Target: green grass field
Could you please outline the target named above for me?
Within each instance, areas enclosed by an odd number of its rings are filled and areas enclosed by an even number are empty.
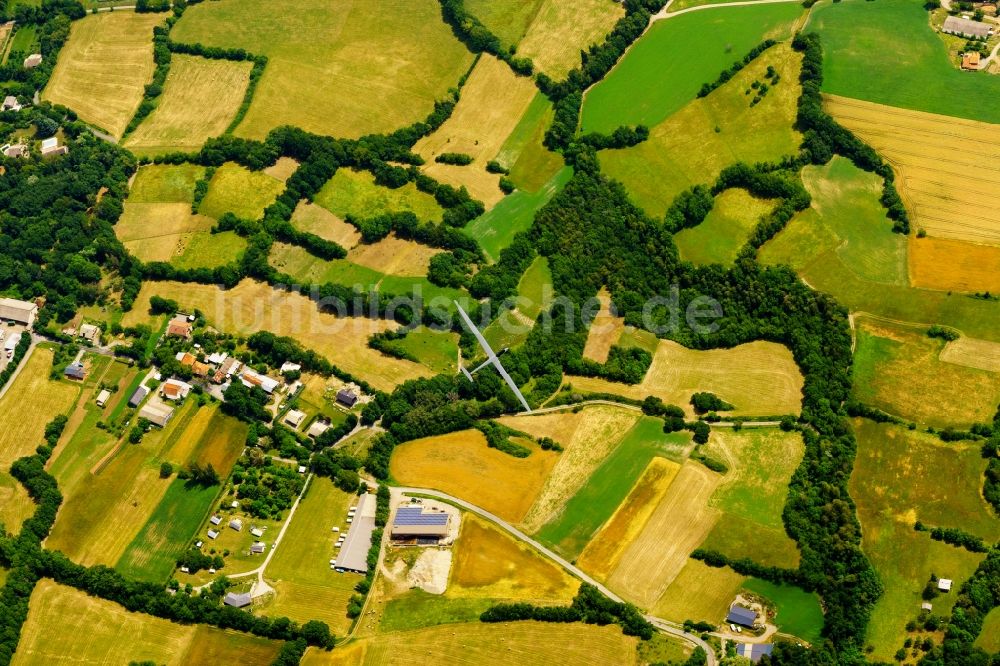
[[[413,356],[433,371],[440,373],[455,371],[458,346],[458,335],[452,332],[437,331],[421,326],[408,333],[404,339],[394,342],[393,346]]]
[[[366,171],[359,171],[351,169],[340,169],[321,189],[315,196],[315,202],[341,218],[352,216],[359,219],[367,218],[391,212],[413,212],[419,219],[429,221],[440,221],[443,211],[432,196],[418,190],[412,182],[399,188],[393,189],[377,185],[372,174]]]
[[[429,0],[414,0],[404,3],[376,0],[360,3],[331,3],[320,0],[302,0],[293,9],[263,0],[224,0],[193,6],[176,25],[170,37],[179,42],[198,42],[208,46],[240,48],[270,57],[245,120],[237,128],[236,134],[261,140],[271,128],[287,124],[320,134],[354,138],[371,133],[383,133],[425,118],[432,111],[434,101],[443,97],[469,67],[473,58],[441,19],[439,3]]]
[[[750,577],[744,584],[745,589],[769,599],[776,607],[775,623],[782,632],[790,634],[814,644],[819,641],[823,623],[823,614],[818,596],[789,585],[777,585],[768,581]]]
[[[495,159],[510,170],[510,177],[519,188],[530,193],[536,192],[559,171],[564,164],[560,156],[546,149],[542,144],[545,133],[551,124],[554,114],[552,103],[543,94],[539,93],[534,98],[515,128],[506,140]]]
[[[469,222],[464,229],[478,241],[487,257],[495,261],[499,256],[500,251],[508,246],[517,232],[527,230],[530,226],[537,211],[568,183],[572,175],[572,167],[566,166],[561,169],[540,189],[533,194],[519,189],[504,199],[485,214]]]
[[[984,621],[982,630],[979,636],[975,642],[975,645],[989,652],[995,652],[1000,651],[1000,606],[992,610],[986,617]]]
[[[695,227],[682,230],[673,237],[683,260],[702,265],[716,263],[727,265],[732,264],[741,248],[761,217],[773,209],[775,201],[758,199],[743,190],[734,189],[723,192],[715,198],[714,207],[702,223]]]
[[[129,203],[179,203],[192,201],[196,182],[204,175],[205,167],[186,163],[178,165],[145,165],[138,170],[130,189],[128,199]]]
[[[228,163],[218,168],[210,182],[208,192],[200,204],[198,212],[217,219],[227,212],[231,212],[244,219],[254,220],[260,217],[265,207],[273,202],[284,189],[284,182],[261,171],[254,172],[233,163]]]
[[[518,284],[516,312],[497,318],[483,331],[484,336],[493,348],[513,347],[522,344],[527,337],[533,324],[543,309],[547,307],[553,295],[551,270],[548,261],[545,257],[537,257],[526,270]]]
[[[853,393],[856,398],[905,419],[940,428],[950,426],[966,428],[974,422],[990,422],[1000,400],[1000,382],[996,373],[938,360],[945,343],[941,340],[927,337],[924,330],[894,326],[858,317],[857,322],[857,345],[854,357],[853,376]]]
[[[867,639],[877,648],[870,658],[888,661],[906,638],[905,623],[919,613],[922,591],[931,574],[961,582],[972,574],[983,556],[930,539],[928,535],[914,531],[913,524],[917,519],[936,526],[960,527],[993,543],[1000,537],[1000,522],[980,495],[985,463],[977,445],[969,443],[944,443],[934,436],[896,426],[876,424],[866,420],[855,420],[854,425],[858,441],[858,453],[849,488],[857,507],[863,535],[862,548],[876,569],[885,589],[873,611]],[[940,596],[932,602],[935,615],[946,616],[957,597],[957,587],[949,594]]]
[[[814,288],[829,293],[852,311],[869,313],[896,320],[925,324],[947,324],[972,337],[1000,342],[1000,331],[995,324],[1000,314],[1000,303],[975,299],[967,295],[907,287],[906,240],[893,232],[878,201],[879,187],[871,175],[861,171],[842,158],[835,158],[828,166],[804,168],[803,180],[813,196],[813,207],[799,214],[773,239],[762,247],[759,253],[761,264],[789,264]]]
[[[606,174],[622,182],[634,200],[652,216],[661,217],[677,195],[695,184],[712,184],[722,169],[736,162],[774,161],[797,152],[802,138],[793,128],[800,91],[798,80],[801,58],[788,44],[780,44],[770,49],[726,83],[706,97],[692,101],[650,129],[650,139],[632,148],[601,151],[599,160]],[[781,78],[779,83],[771,88],[758,104],[751,106],[753,81],[762,82],[768,66],[773,66]],[[762,5],[772,12],[777,7],[796,7],[791,4]],[[713,12],[694,12],[694,16]]]
[[[171,262],[180,268],[199,268],[206,267],[210,268],[235,262],[247,246],[247,241],[232,230],[215,234],[201,232],[193,235],[183,253]]]
[[[34,53],[37,49],[37,43],[36,26],[29,24],[17,28],[11,41],[9,51],[12,52],[18,51],[27,54]]]
[[[560,514],[541,528],[535,536],[565,556],[572,558],[580,554],[587,543],[624,500],[653,457],[659,455],[668,457],[687,445],[691,437],[685,432],[668,434],[662,433],[662,420],[650,417],[642,417],[625,436],[616,448],[594,472],[582,488],[568,501]]]
[[[820,34],[824,50],[823,91],[831,93],[899,107],[996,123],[1000,122],[1000,109],[993,102],[1000,93],[1000,77],[960,71],[949,61],[946,44],[931,29],[927,12],[919,3],[906,0],[881,0],[874,2],[847,0],[837,3],[824,0],[813,8],[807,28]],[[893,53],[890,67],[876,54]]]
[[[731,7],[721,11],[698,11],[654,23],[618,63],[609,75],[587,92],[582,115],[582,130],[609,133],[621,125],[643,124],[649,127],[657,125],[693,100],[702,84],[713,81],[734,62],[740,59],[766,37],[781,39],[789,37],[792,23],[802,14],[802,7],[793,3]],[[760,59],[768,60],[770,55],[766,54]]]
[[[379,626],[381,632],[403,631],[445,624],[477,621],[481,613],[494,604],[494,600],[483,598],[455,598],[431,594],[416,588],[386,602]]]
[[[162,583],[167,580],[176,567],[176,560],[190,544],[192,538],[212,507],[220,490],[219,486],[204,487],[190,486],[183,480],[175,478],[145,525],[128,547],[117,563],[115,568],[124,575],[134,579]]]

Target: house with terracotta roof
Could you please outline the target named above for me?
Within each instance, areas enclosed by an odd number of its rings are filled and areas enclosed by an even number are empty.
[[[979,52],[972,51],[963,54],[962,57],[961,68],[964,70],[978,70],[980,65],[980,56]]]
[[[191,385],[179,380],[174,379],[170,379],[161,386],[161,392],[164,398],[171,400],[179,400],[184,398],[189,394],[192,389]]]
[[[186,339],[190,339],[192,332],[192,324],[183,318],[174,318],[169,322],[166,333],[167,336],[182,337]]]

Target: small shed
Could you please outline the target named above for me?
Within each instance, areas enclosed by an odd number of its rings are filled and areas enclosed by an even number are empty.
[[[228,526],[232,529],[236,531],[241,531],[243,527],[243,524],[241,520],[237,518],[234,518],[229,521]]]
[[[305,474],[308,468],[304,465],[300,465],[297,470],[299,474]]]
[[[305,413],[296,409],[291,409],[286,415],[284,419],[285,423],[296,429],[301,425],[305,418]]]
[[[938,589],[944,592],[948,592],[951,590],[953,582],[951,579],[945,579],[943,578],[938,580]]]
[[[261,554],[265,552],[265,544],[262,542],[256,542],[251,545],[250,550],[251,554]]]
[[[64,375],[68,378],[78,380],[83,380],[86,375],[85,369],[83,365],[79,363],[73,363],[65,368]]]
[[[143,386],[138,386],[130,397],[128,403],[129,407],[137,407],[142,401],[148,393],[148,389]]]
[[[337,392],[336,401],[343,406],[350,408],[354,406],[358,399],[358,396],[353,392],[345,388]]]
[[[311,425],[308,430],[307,435],[315,439],[320,436],[329,429],[330,424],[317,418]]]
[[[222,522],[222,518],[218,515],[214,515],[210,518],[210,522],[214,525],[218,525]]]
[[[101,407],[104,407],[111,395],[110,391],[105,389],[101,391],[98,395],[96,399],[96,404]]]
[[[921,610],[929,612],[932,611],[933,607],[931,603],[929,602],[923,602],[921,605]]]
[[[251,535],[255,537],[259,537],[263,536],[264,532],[262,528],[256,527],[252,527],[250,531]]]
[[[2,111],[20,111],[22,107],[15,96],[9,95],[5,97],[2,106]]]
[[[237,608],[242,608],[251,604],[252,598],[250,593],[227,593],[224,598],[225,605]]]
[[[213,529],[209,529],[207,533],[207,536],[211,539],[217,539],[220,534],[219,532]]]

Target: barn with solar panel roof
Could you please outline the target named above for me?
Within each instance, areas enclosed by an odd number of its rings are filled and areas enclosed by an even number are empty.
[[[415,504],[409,504],[398,508],[393,519],[390,533],[393,540],[399,542],[415,542],[421,545],[434,544],[448,535],[451,517],[448,513],[442,510]]]

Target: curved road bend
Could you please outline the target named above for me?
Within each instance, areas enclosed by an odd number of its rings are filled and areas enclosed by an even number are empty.
[[[620,597],[571,563],[529,536],[495,515],[479,507],[461,499],[436,490],[410,487],[394,487],[393,489],[404,494],[419,494],[447,501],[475,514],[493,523],[518,539],[526,543],[579,579],[599,589],[604,595],[617,602],[623,601]],[[663,632],[685,640],[703,649],[707,656],[707,666],[716,666],[715,651],[698,636],[685,632],[679,625],[647,614],[646,619]]]

